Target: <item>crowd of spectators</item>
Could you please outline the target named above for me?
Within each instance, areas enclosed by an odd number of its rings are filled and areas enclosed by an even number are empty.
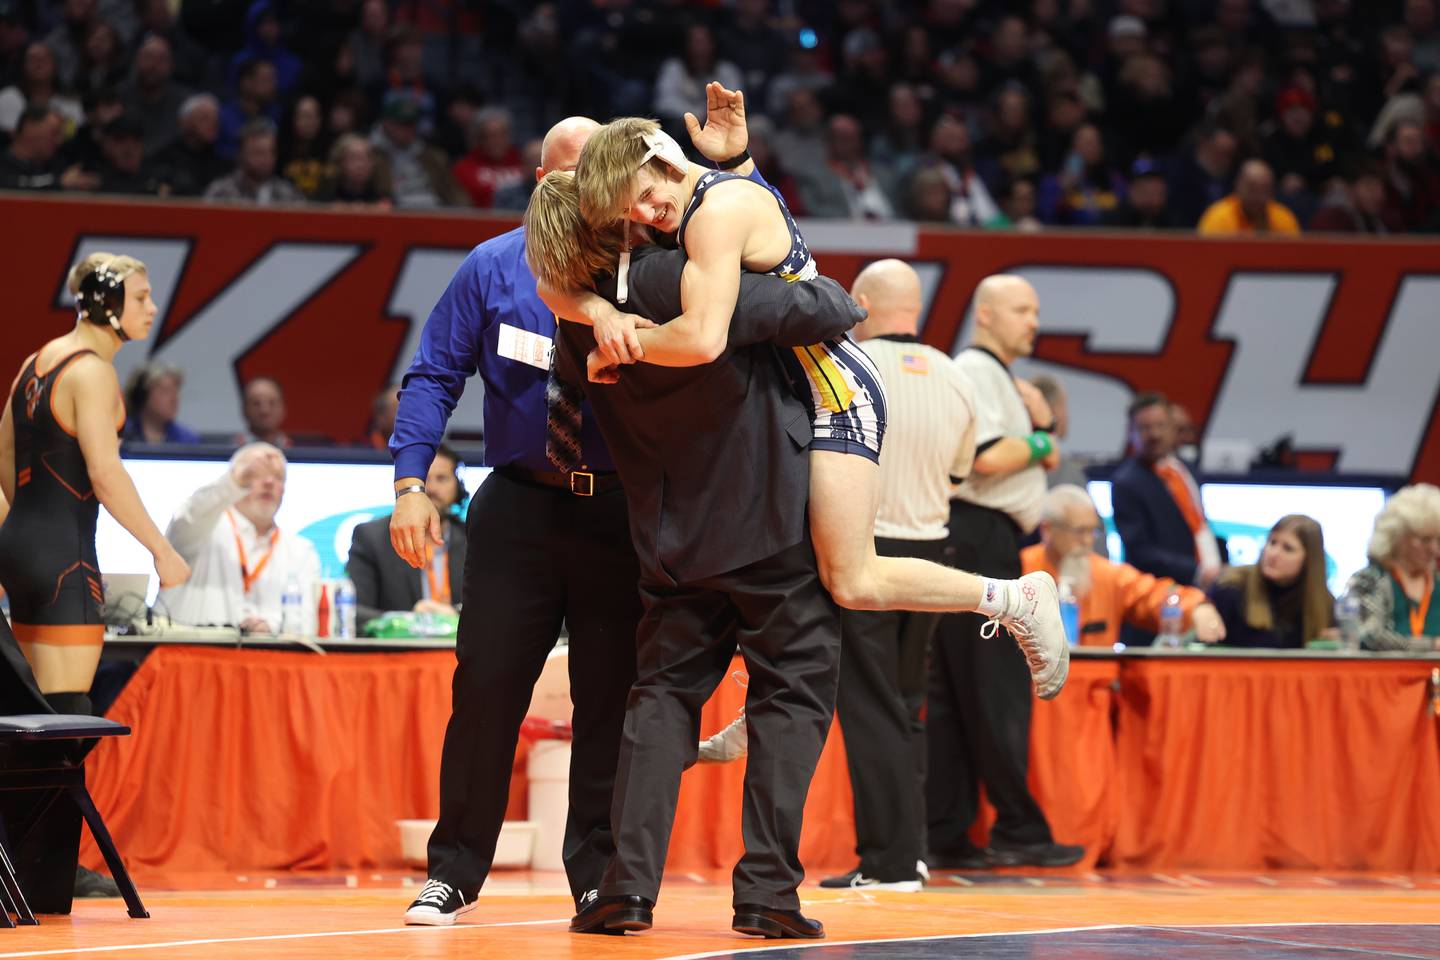
[[[1314,230],[1381,233],[1440,229],[1440,0],[729,0],[564,0],[531,4],[492,0],[0,0],[0,187],[189,196],[230,201],[519,210],[527,203],[543,130],[563,115],[653,115],[681,135],[685,112],[702,113],[706,80],[745,90],[757,162],[799,215],[1033,230],[1061,226],[1196,228],[1206,233]]]

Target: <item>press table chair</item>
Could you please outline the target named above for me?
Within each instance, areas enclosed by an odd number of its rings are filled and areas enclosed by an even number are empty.
[[[58,751],[41,765],[12,764],[0,770],[0,791],[49,791],[49,796],[37,808],[24,832],[28,831],[56,799],[65,795],[77,806],[102,853],[132,918],[149,917],[101,816],[96,808],[85,784],[83,765],[67,759]],[[54,714],[0,715],[0,746],[13,744],[87,740],[104,737],[130,735],[130,728],[114,721],[94,716]],[[13,912],[21,924],[37,924],[19,885],[9,851],[0,843],[0,899],[6,911],[1,926],[15,927],[9,915]],[[23,840],[23,833],[15,839],[17,844]]]

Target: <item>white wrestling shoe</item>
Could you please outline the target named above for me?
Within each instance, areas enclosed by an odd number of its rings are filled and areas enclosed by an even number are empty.
[[[981,636],[993,639],[1001,624],[1009,631],[1020,647],[1031,670],[1035,690],[1040,699],[1051,700],[1059,694],[1068,676],[1070,654],[1060,615],[1057,588],[1051,576],[1044,572],[1036,572],[1007,583],[1005,610],[982,626]]]
[[[748,754],[748,726],[742,714],[721,731],[699,743],[698,754],[698,763],[725,763],[740,759]]]

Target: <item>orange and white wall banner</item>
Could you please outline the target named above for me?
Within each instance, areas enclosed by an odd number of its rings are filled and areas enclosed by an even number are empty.
[[[1116,457],[1124,447],[1124,407],[1137,391],[1160,389],[1189,408],[1207,443],[1267,446],[1284,433],[1292,435],[1302,466],[1440,480],[1440,362],[1440,244],[1416,240],[1236,239],[1082,232],[1010,234],[814,221],[801,224],[824,272],[847,284],[871,260],[894,255],[915,265],[925,286],[924,340],[944,350],[957,351],[967,339],[975,284],[991,272],[1016,272],[1032,280],[1040,294],[1042,331],[1034,359],[1017,365],[1020,373],[1055,372],[1071,394],[1071,451]],[[286,390],[290,432],[361,437],[375,392],[404,374],[429,311],[471,247],[516,225],[516,221],[468,213],[383,214],[11,196],[0,200],[12,293],[0,349],[0,371],[15,370],[36,346],[74,322],[64,276],[77,257],[101,248],[145,259],[161,312],[151,341],[121,351],[121,375],[148,358],[178,364],[187,372],[181,420],[204,433],[239,428],[239,383],[261,373],[278,379]],[[481,390],[473,382],[452,423],[461,428],[479,428]]]

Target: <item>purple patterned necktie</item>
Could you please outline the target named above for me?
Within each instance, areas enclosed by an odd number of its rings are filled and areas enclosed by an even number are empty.
[[[553,350],[545,390],[547,413],[547,434],[545,451],[548,460],[561,472],[570,473],[580,464],[582,455],[580,439],[581,415],[581,393],[575,386],[557,377],[554,364]]]

